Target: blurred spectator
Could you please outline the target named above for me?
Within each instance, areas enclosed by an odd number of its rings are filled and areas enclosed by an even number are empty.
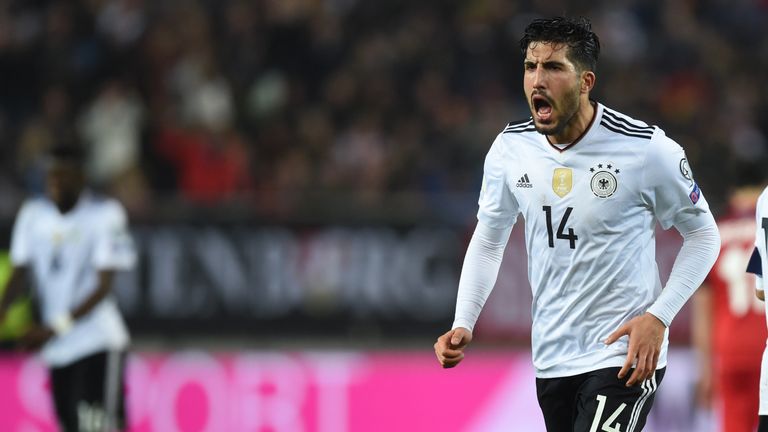
[[[210,52],[203,50],[196,52],[191,52],[177,63],[171,75],[171,86],[179,99],[182,120],[189,125],[198,125],[213,131],[221,131],[227,129],[232,125],[234,114],[233,97],[227,80],[219,72]]]
[[[181,195],[194,203],[203,204],[213,204],[220,200],[239,198],[247,198],[243,195],[251,190],[249,156],[246,143],[238,133],[232,130],[217,132],[200,129],[178,129],[169,127],[161,131],[156,140],[158,151],[174,165],[178,173],[178,183]]]
[[[45,185],[46,157],[49,151],[57,145],[74,143],[76,136],[71,115],[71,102],[68,93],[64,87],[58,85],[50,87],[44,91],[40,105],[40,112],[36,115],[30,117],[23,127],[18,140],[17,155],[18,169],[25,188],[29,193],[40,194],[44,192]]]
[[[98,29],[110,42],[119,47],[125,47],[130,46],[136,43],[142,35],[146,27],[146,18],[144,13],[142,0],[108,0],[102,8],[98,15],[97,20]]]
[[[85,110],[79,122],[79,131],[87,150],[86,169],[87,174],[94,185],[109,187],[129,172],[135,170],[140,158],[144,110],[141,101],[136,94],[120,82],[115,80],[107,83],[89,106]]]

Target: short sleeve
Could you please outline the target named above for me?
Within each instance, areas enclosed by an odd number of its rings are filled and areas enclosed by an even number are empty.
[[[653,211],[656,218],[664,229],[686,222],[692,222],[699,215],[711,212],[701,190],[694,179],[692,171],[682,147],[664,135],[659,129],[650,144],[643,169],[644,181],[643,190],[644,198]]]
[[[128,228],[126,212],[116,201],[104,204],[99,222],[94,257],[94,266],[100,270],[129,270],[135,265],[136,259],[135,247]]]
[[[518,205],[506,181],[505,166],[506,161],[502,147],[503,143],[501,133],[494,142],[485,159],[483,181],[478,202],[479,208],[477,216],[479,221],[492,228],[502,229],[511,226],[515,221],[519,212]]]
[[[28,265],[32,258],[32,248],[31,229],[35,212],[35,203],[31,201],[27,201],[22,206],[19,211],[15,220],[12,233],[10,253],[11,263],[15,266],[23,266]]]

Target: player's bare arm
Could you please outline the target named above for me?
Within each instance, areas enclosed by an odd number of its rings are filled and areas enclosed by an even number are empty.
[[[33,326],[22,338],[21,345],[25,350],[35,351],[39,349],[50,339],[55,335],[66,333],[74,324],[76,320],[86,315],[110,293],[114,276],[114,271],[108,270],[103,270],[98,273],[99,280],[97,289],[89,296],[67,316],[60,317],[55,321],[51,327],[40,325]]]
[[[26,351],[37,351],[49,340],[55,335],[54,331],[45,325],[37,324],[31,327],[22,337],[20,341],[20,347]]]
[[[692,298],[693,313],[691,327],[692,341],[698,357],[698,376],[696,381],[695,398],[697,405],[704,408],[710,407],[713,396],[712,338],[713,326],[713,287],[706,282],[695,292]]]
[[[758,299],[762,301],[765,301],[765,292],[762,290],[755,290],[755,294]]]
[[[648,312],[632,319],[620,327],[606,339],[605,344],[610,345],[624,335],[629,337],[628,353],[624,364],[618,375],[618,379],[623,379],[635,363],[635,368],[626,383],[627,387],[640,384],[645,380],[651,378],[656,370],[666,327],[658,318]]]
[[[22,292],[27,279],[27,268],[23,266],[14,266],[4,291],[0,299],[0,322],[2,322],[8,309],[11,304]]]
[[[472,332],[460,326],[445,333],[439,337],[434,345],[435,353],[441,365],[445,368],[451,368],[459,364],[464,359],[464,350],[472,339]]]
[[[27,281],[27,268],[23,266],[14,266],[11,276],[7,285],[5,295],[0,303],[0,321],[1,323],[7,310],[13,300],[22,292]],[[53,330],[46,326],[39,323],[34,323],[24,334],[19,341],[20,348],[24,350],[36,351],[51,338],[54,334]]]
[[[10,277],[0,303],[0,323],[4,320],[6,312],[11,304],[23,291],[27,281],[27,275],[28,271],[25,266],[13,266]],[[20,341],[20,346],[25,349],[37,349],[50,338],[52,332],[44,326],[38,325],[33,325],[22,337]]]
[[[98,273],[98,285],[96,290],[89,296],[77,307],[72,312],[72,319],[76,320],[86,315],[110,293],[112,288],[115,271],[109,270],[103,270]]]

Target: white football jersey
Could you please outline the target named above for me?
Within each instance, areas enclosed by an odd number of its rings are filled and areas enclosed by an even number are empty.
[[[532,316],[532,339],[533,361],[539,378],[570,376],[601,368],[622,366],[627,356],[627,336],[607,347],[603,340],[630,319],[646,312],[662,290],[656,262],[654,229],[657,220],[664,229],[710,209],[693,178],[682,148],[666,136],[662,130],[597,104],[594,119],[582,136],[573,143],[561,149],[550,144],[545,136],[535,131],[532,120],[510,124],[495,140],[486,158],[478,216],[481,222],[493,228],[508,228],[520,214],[524,217],[529,279],[533,293]],[[666,333],[658,366],[665,367],[668,341]]]
[[[41,308],[41,320],[50,326],[53,320],[62,315],[70,313],[96,289],[99,270],[123,270],[131,268],[135,264],[136,254],[127,227],[127,219],[123,207],[115,200],[98,198],[85,191],[71,211],[62,215],[52,201],[44,198],[31,199],[24,203],[14,224],[11,247],[11,259],[14,265],[28,267],[31,273]],[[114,299],[109,295],[86,315],[75,321],[73,328],[64,335],[52,338],[43,348],[41,353],[44,361],[50,366],[64,366],[95,352],[111,349],[124,349],[129,341],[129,335]]]
[[[754,245],[758,255],[759,261],[759,265],[754,268],[752,260],[755,258],[754,253],[746,270],[751,273],[755,273],[759,278],[756,288],[760,290],[766,290],[765,281],[766,277],[766,269],[768,269],[768,257],[766,250],[768,242],[768,187],[766,187],[758,197],[756,205],[756,223],[755,240]],[[767,318],[768,316],[768,300],[764,304]]]
[[[766,187],[758,198],[756,208],[756,223],[755,244],[760,260],[760,268],[748,268],[748,271],[752,272],[758,275],[758,284],[757,288],[764,291],[767,289],[765,285],[766,275],[766,269],[768,269],[768,255],[767,251],[768,241],[768,187]],[[759,402],[759,416],[768,415],[768,345],[763,354],[761,366],[761,372]],[[768,318],[768,300],[764,304],[766,315]]]
[[[766,277],[765,273],[765,269],[768,269],[768,255],[766,255],[766,243],[768,243],[768,187],[766,187],[758,197],[756,207],[756,223],[755,242],[754,244],[759,254],[760,260],[760,268],[759,275],[764,278]],[[766,307],[768,307],[768,302],[766,302]]]

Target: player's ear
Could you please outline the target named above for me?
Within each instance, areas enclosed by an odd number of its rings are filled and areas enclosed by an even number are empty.
[[[586,70],[581,73],[581,93],[589,93],[594,86],[596,79],[596,74],[592,71]]]

